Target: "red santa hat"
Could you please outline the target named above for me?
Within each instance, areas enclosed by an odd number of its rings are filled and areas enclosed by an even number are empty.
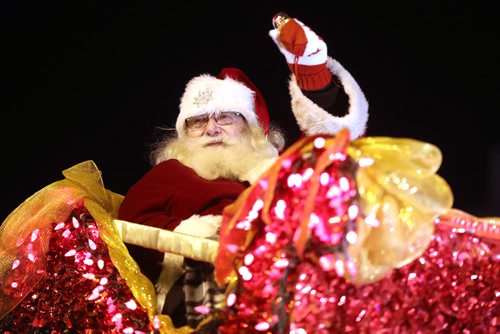
[[[220,72],[217,77],[207,74],[203,74],[192,79],[187,84],[183,95],[181,99],[180,110],[176,123],[176,129],[179,136],[185,135],[185,120],[190,117],[218,111],[235,111],[241,113],[245,118],[250,126],[258,126],[267,134],[270,125],[270,121],[267,106],[263,97],[259,90],[251,80],[239,68],[223,68]]]

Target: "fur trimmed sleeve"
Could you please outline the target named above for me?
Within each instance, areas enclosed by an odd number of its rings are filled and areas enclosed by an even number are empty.
[[[358,138],[364,134],[368,118],[368,103],[361,89],[358,84],[348,71],[337,61],[329,57],[327,63],[327,68],[335,75],[339,78],[344,89],[349,98],[349,106],[348,113],[342,117],[333,116],[325,110],[321,108],[304,95],[297,83],[295,76],[292,74],[289,83],[289,89],[292,100],[292,110],[301,131],[306,135],[327,134],[333,135],[344,128],[348,128],[352,139]]]

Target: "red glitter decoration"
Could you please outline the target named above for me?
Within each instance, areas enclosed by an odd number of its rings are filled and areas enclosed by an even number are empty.
[[[111,260],[105,243],[101,238],[95,221],[83,205],[78,205],[65,222],[53,225],[48,251],[41,257],[43,253],[32,234],[19,246],[24,248],[23,254],[33,253],[31,260],[47,261],[44,272],[32,272],[30,256],[13,265],[2,294],[2,299],[20,293],[27,294],[24,299],[0,321],[0,330],[4,333],[117,333],[154,333],[153,327],[149,320],[147,311],[139,305]],[[31,275],[43,275],[35,286],[27,286],[22,283]]]
[[[355,275],[355,267],[351,267],[346,249],[350,237],[355,238],[356,225],[358,196],[355,179],[357,164],[342,151],[337,152],[321,175],[312,176],[320,178],[317,191],[311,190],[311,176],[307,169],[315,167],[325,150],[320,145],[282,160],[271,202],[266,202],[265,194],[270,183],[265,177],[249,194],[237,213],[236,223],[228,235],[221,233],[219,265],[232,258],[237,280],[229,283],[227,291],[227,306],[216,315],[219,333],[416,333],[500,333],[500,256],[498,240],[474,233],[488,228],[479,226],[488,222],[476,222],[476,230],[458,229],[442,222],[437,223],[431,243],[420,257],[403,267],[394,270],[377,282],[356,286],[345,278],[344,273],[349,270]],[[311,216],[304,218],[310,193],[314,192],[314,209],[310,212]],[[297,240],[304,235],[308,235],[302,251],[297,248]],[[307,234],[302,231],[305,220],[309,229]]]

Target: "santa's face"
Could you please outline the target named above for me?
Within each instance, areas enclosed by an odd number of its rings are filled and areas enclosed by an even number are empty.
[[[267,165],[278,156],[278,151],[268,139],[260,126],[251,126],[240,112],[220,111],[215,113],[198,115],[185,119],[182,133],[175,137],[169,137],[159,142],[155,148],[153,156],[155,165],[169,159],[175,159],[195,170],[198,175],[206,179],[211,180],[222,178],[226,179],[252,182],[261,172],[254,172],[255,168],[263,165]]]
[[[189,156],[179,160],[195,170],[200,176],[208,179],[223,178],[238,179],[240,174],[244,173],[247,165],[241,162],[256,152],[250,143],[250,137],[249,128],[245,119],[239,114],[230,114],[231,120],[221,118],[221,114],[211,115],[202,115],[200,119],[194,119],[196,128],[189,127],[190,122],[186,122],[187,127],[186,129],[187,137],[184,141],[189,146]]]
[[[276,155],[276,150],[267,139],[261,129],[251,128],[240,113],[228,114],[221,113],[216,116],[204,115],[200,118],[190,118],[186,123],[186,135],[171,141],[166,148],[168,157],[176,159],[185,165],[191,167],[202,177],[210,180],[220,178],[239,180],[246,180],[245,176],[249,170],[263,160]]]

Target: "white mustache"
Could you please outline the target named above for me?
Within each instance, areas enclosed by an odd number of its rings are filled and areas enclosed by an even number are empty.
[[[219,135],[221,136],[206,138],[208,137],[203,137],[197,138],[195,139],[198,144],[203,146],[215,143],[221,143],[227,145],[232,145],[240,142],[242,140],[238,140],[238,138],[232,138],[225,135]]]

